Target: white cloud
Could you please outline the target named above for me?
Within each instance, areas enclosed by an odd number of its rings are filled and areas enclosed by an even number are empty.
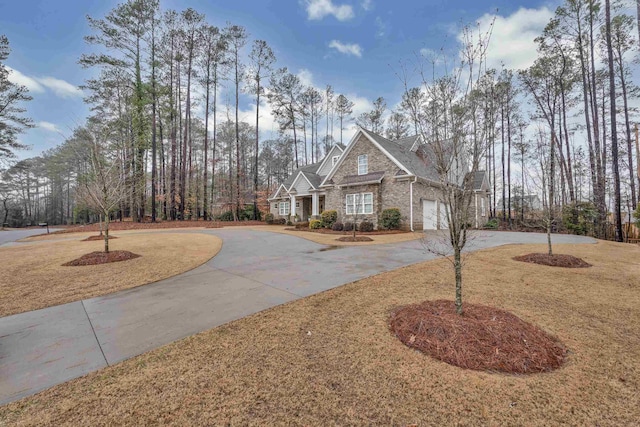
[[[81,89],[63,80],[52,77],[45,77],[41,78],[37,78],[37,81],[51,90],[58,96],[63,98],[78,97],[82,97],[83,93]]]
[[[54,124],[49,122],[43,121],[37,123],[38,127],[51,132],[59,133],[62,131]]]
[[[553,11],[544,6],[538,9],[521,8],[509,16],[486,14],[479,18],[478,22],[480,31],[484,33],[490,29],[491,23],[495,20],[488,51],[487,64],[490,68],[500,69],[503,63],[506,68],[519,69],[525,69],[532,65],[537,56],[536,45],[534,39],[540,35],[547,24],[554,15]],[[459,41],[462,35],[458,35]]]
[[[368,11],[372,8],[373,4],[372,0],[363,0],[361,3],[361,7],[366,11]]]
[[[8,80],[13,83],[19,85],[27,87],[30,92],[41,93],[46,90],[33,78],[27,76],[23,74],[19,71],[7,66],[7,70],[9,71]]]
[[[39,77],[32,77],[24,74],[17,70],[7,67],[9,74],[8,79],[13,83],[20,85],[26,86],[29,91],[33,93],[42,93],[46,92],[45,88],[49,89],[54,92],[57,96],[64,98],[77,97],[82,97],[83,93],[81,89],[63,80],[49,76]]]
[[[311,71],[303,68],[298,71],[297,76],[299,79],[302,85],[306,87],[309,86],[313,86],[313,75]]]
[[[340,21],[348,20],[354,17],[354,13],[352,7],[346,4],[340,5],[336,5],[330,0],[305,0],[307,14],[309,20],[320,20],[329,15],[332,15]]]
[[[337,40],[332,40],[329,44],[329,48],[333,48],[342,53],[346,55],[351,55],[359,57],[363,56],[362,55],[362,50],[360,46],[356,44],[343,43]]]
[[[388,32],[389,26],[388,24],[384,22],[380,16],[377,16],[375,20],[375,24],[377,28],[376,35],[376,37],[381,38],[385,36]]]

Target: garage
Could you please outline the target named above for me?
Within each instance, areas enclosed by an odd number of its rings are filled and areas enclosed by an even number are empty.
[[[440,219],[440,229],[448,229],[447,209],[447,205],[443,203],[439,203]]]
[[[422,200],[423,208],[423,230],[437,230],[437,204],[435,200]]]

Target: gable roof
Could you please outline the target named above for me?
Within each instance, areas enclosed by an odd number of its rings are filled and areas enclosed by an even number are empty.
[[[313,188],[314,189],[318,189],[322,181],[322,177],[315,173],[304,172],[300,172],[308,181]]]
[[[396,141],[392,141],[382,136],[363,129],[364,133],[374,140],[401,164],[403,169],[409,174],[435,181],[439,180],[439,175],[434,167],[429,167],[415,152],[411,151],[411,146],[402,145],[398,142],[405,140],[407,142],[408,138]],[[414,139],[413,144],[416,140]]]
[[[408,168],[404,166],[395,158],[393,154],[388,152],[380,142],[383,141],[392,142],[385,138],[372,132],[368,131],[361,127],[358,127],[358,129],[347,146],[346,150],[343,153],[338,162],[331,171],[324,179],[321,185],[325,185],[332,183],[332,179],[335,172],[341,165],[354,146],[360,135],[363,135],[375,146],[393,162],[401,169],[410,174]]]
[[[478,170],[473,173],[472,181],[472,189],[475,190],[482,190],[483,186],[484,183],[487,176],[486,171],[482,170]],[[472,174],[470,171],[468,175]]]
[[[401,138],[395,141],[398,144],[410,151],[415,151],[415,150],[421,141],[423,139],[418,135],[414,135],[402,138]]]
[[[281,191],[282,190],[284,189],[286,193],[286,188],[284,184],[285,183],[281,184],[280,184],[276,190],[268,199],[269,200],[271,200],[277,198]]]
[[[333,160],[331,159],[337,154],[334,154],[335,151],[339,151],[340,156],[344,151],[344,147],[341,143],[337,143],[332,146],[332,147],[321,162],[317,170],[320,170],[326,165],[324,164],[328,162]]]

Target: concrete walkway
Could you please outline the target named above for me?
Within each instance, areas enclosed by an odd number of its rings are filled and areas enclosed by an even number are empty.
[[[4,404],[188,336],[269,308],[379,273],[434,258],[420,240],[387,245],[338,247],[326,246],[288,235],[239,228],[196,231],[213,234],[222,238],[224,242],[221,252],[207,263],[193,270],[159,282],[109,295],[0,318],[0,404]],[[511,243],[546,243],[546,235],[530,233],[479,232],[467,248],[471,251]],[[553,235],[553,243],[589,243],[595,240],[577,236]],[[427,235],[430,245],[437,245],[438,235]]]

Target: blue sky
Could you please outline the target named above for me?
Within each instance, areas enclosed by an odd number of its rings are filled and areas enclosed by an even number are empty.
[[[395,74],[400,60],[411,60],[415,55],[455,44],[461,23],[478,23],[485,28],[495,14],[497,19],[493,34],[490,63],[498,68],[502,64],[519,68],[529,65],[535,55],[534,37],[538,35],[553,13],[556,3],[545,1],[523,0],[518,1],[496,0],[489,2],[465,0],[398,1],[366,0],[163,0],[161,8],[181,10],[191,7],[206,15],[209,23],[222,27],[228,22],[245,26],[252,39],[265,39],[276,53],[278,67],[285,66],[299,75],[305,83],[323,90],[326,84],[331,84],[337,93],[343,93],[356,102],[355,114],[368,110],[373,99],[383,96],[391,108],[397,103],[402,93],[402,83]],[[29,115],[38,126],[21,136],[21,141],[33,147],[18,154],[20,158],[31,157],[62,142],[74,128],[84,122],[88,109],[83,103],[83,93],[78,88],[92,73],[76,64],[81,54],[91,52],[93,48],[84,43],[83,37],[90,33],[85,16],[102,17],[119,2],[114,1],[30,0],[14,1],[2,0],[0,7],[0,32],[8,36],[12,50],[6,65],[12,69],[12,80],[28,86],[34,99],[26,105]],[[275,128],[267,108],[260,123],[266,133]],[[250,120],[253,107],[246,98],[242,107],[245,119]]]

